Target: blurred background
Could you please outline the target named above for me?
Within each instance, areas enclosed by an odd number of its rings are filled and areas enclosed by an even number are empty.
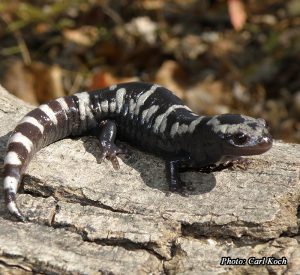
[[[300,143],[300,0],[140,0],[50,0],[40,1],[0,0],[0,84],[13,94],[30,103],[36,105],[60,96],[69,95],[78,91],[96,89],[120,82],[137,81],[156,82],[170,89],[180,97],[196,112],[210,115],[222,113],[241,113],[266,119],[275,138]]]

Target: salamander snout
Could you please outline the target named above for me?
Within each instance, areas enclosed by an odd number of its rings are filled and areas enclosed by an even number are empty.
[[[260,137],[258,140],[257,146],[261,148],[261,149],[265,149],[266,151],[270,149],[271,148],[273,143],[273,139],[271,135],[270,134],[266,134],[266,135]]]

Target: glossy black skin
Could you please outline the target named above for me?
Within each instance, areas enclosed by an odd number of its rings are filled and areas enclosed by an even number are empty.
[[[167,125],[165,131],[155,133],[153,130],[156,118],[167,111],[172,105],[184,105],[183,102],[167,89],[160,87],[154,92],[141,107],[137,115],[129,111],[131,100],[137,101],[137,98],[152,87],[152,84],[142,83],[129,83],[127,84],[119,84],[117,89],[124,88],[126,89],[125,101],[121,112],[117,114],[116,112],[101,113],[97,112],[97,105],[104,100],[108,100],[108,103],[115,99],[115,92],[107,89],[90,93],[91,109],[101,125],[102,131],[99,137],[102,154],[102,158],[107,158],[111,160],[116,170],[119,167],[116,155],[125,152],[116,146],[114,142],[116,137],[142,149],[160,156],[166,160],[166,173],[169,184],[170,191],[182,191],[184,185],[180,179],[180,175],[179,171],[184,171],[191,168],[196,169],[210,167],[220,161],[224,156],[229,155],[226,162],[237,159],[229,156],[239,156],[239,148],[230,147],[225,153],[225,149],[227,145],[226,141],[221,139],[207,124],[211,117],[205,117],[197,126],[193,133],[188,132],[181,135],[170,136],[170,131],[173,124],[178,121],[182,124],[189,124],[197,118],[192,112],[186,109],[178,109],[168,115]],[[159,108],[147,123],[142,123],[142,112],[157,104]],[[79,134],[91,127],[80,126],[80,120],[77,120],[77,129],[73,127],[74,133]],[[231,121],[239,116],[229,117]],[[89,122],[85,122],[85,126],[89,126]]]
[[[170,191],[178,191],[183,192],[185,187],[185,183],[180,179],[180,173],[190,169],[195,169],[206,166],[210,163],[207,163],[199,165],[186,153],[182,151],[180,155],[180,153],[165,152],[162,150],[159,156],[163,157],[166,161],[166,175],[168,182]],[[125,150],[120,148],[115,145],[115,138],[117,134],[117,126],[112,120],[108,120],[104,122],[106,126],[102,130],[100,136],[99,135],[100,147],[102,152],[101,156],[103,160],[105,157],[111,161],[115,169],[119,169],[119,165],[116,156],[119,154],[124,154],[127,152]],[[143,146],[140,147],[143,148]]]
[[[190,168],[197,169],[207,169],[208,173],[217,164],[235,160],[237,156],[261,154],[271,148],[272,142],[267,131],[264,132],[260,129],[265,129],[265,125],[257,120],[239,115],[226,115],[220,116],[220,121],[226,125],[244,126],[253,123],[247,132],[249,139],[245,144],[232,144],[232,139],[222,132],[222,127],[214,129],[210,123],[215,117],[200,117],[184,106],[183,102],[171,92],[165,88],[159,87],[137,108],[133,105],[138,103],[142,96],[153,88],[153,84],[143,83],[124,83],[117,86],[91,92],[65,97],[62,101],[68,106],[65,110],[57,100],[50,101],[47,105],[55,115],[54,121],[39,108],[33,110],[26,115],[36,119],[44,129],[41,133],[38,128],[27,122],[19,123],[13,133],[20,133],[26,136],[33,144],[33,149],[28,153],[20,143],[12,143],[8,144],[8,151],[16,152],[23,164],[16,167],[9,164],[5,164],[4,177],[12,176],[16,178],[19,185],[23,174],[32,156],[40,149],[60,139],[70,136],[83,135],[91,131],[98,132],[99,142],[102,153],[101,157],[110,159],[114,168],[118,170],[119,166],[116,155],[127,152],[122,148],[115,146],[116,137],[143,150],[162,157],[166,162],[166,173],[170,191],[178,191],[183,194],[185,190],[184,184],[180,179],[180,172]],[[202,119],[193,130],[172,133],[171,128],[177,123],[188,127],[198,119]],[[15,200],[16,193],[9,189],[5,189],[5,196],[6,204],[16,207]],[[117,93],[121,88],[126,90],[122,102],[121,109],[117,111],[113,106],[117,101]],[[163,127],[156,131],[156,119],[165,113],[169,113]],[[148,121],[143,120],[143,112],[154,106],[158,107]],[[20,220],[25,220],[18,209],[10,212]],[[103,108],[103,102],[108,103]],[[181,107],[174,110],[174,106]],[[167,112],[171,107],[172,112]]]
[[[209,172],[213,170],[221,159],[226,159],[227,165],[231,160],[235,161],[237,156],[244,155],[239,153],[241,148],[228,145],[227,141],[221,138],[219,134],[215,133],[207,123],[213,117],[205,117],[197,126],[193,134],[188,132],[180,135],[171,136],[170,131],[173,124],[178,121],[182,124],[189,124],[197,118],[192,112],[186,109],[178,109],[168,115],[167,124],[165,131],[155,133],[153,130],[156,118],[167,111],[170,106],[177,105],[184,105],[183,102],[167,89],[160,87],[154,92],[141,107],[137,115],[129,112],[131,100],[137,101],[137,98],[152,87],[152,84],[142,83],[129,83],[125,84],[119,84],[117,89],[124,88],[126,89],[125,101],[121,113],[109,112],[105,114],[97,112],[97,105],[102,101],[106,99],[109,103],[115,99],[115,93],[108,89],[97,92],[90,93],[91,108],[95,117],[99,119],[102,131],[99,136],[100,144],[102,151],[102,158],[107,158],[112,161],[114,168],[118,170],[119,166],[116,156],[118,154],[124,153],[124,150],[117,147],[114,142],[116,137],[142,149],[160,156],[166,160],[166,174],[170,191],[177,191],[182,192],[185,187],[180,178],[180,172],[189,169],[203,169]],[[147,123],[142,123],[142,112],[157,104],[159,108]],[[225,120],[236,123],[236,120],[242,122],[239,115],[226,116],[225,114]],[[79,125],[78,132],[81,133],[85,129]],[[252,150],[250,154],[257,154]],[[85,125],[89,125],[88,121]]]
[[[140,83],[118,84],[118,88],[124,87],[127,91],[124,105],[120,114],[116,115],[115,113],[107,114],[101,117],[104,121],[105,126],[102,125],[101,134],[99,135],[100,145],[102,152],[102,158],[106,157],[111,160],[115,169],[119,167],[116,155],[124,153],[124,149],[118,148],[115,144],[115,138],[125,141],[145,151],[153,153],[165,159],[166,161],[166,174],[170,191],[181,191],[184,184],[180,179],[179,172],[186,169],[202,167],[211,163],[204,160],[197,165],[188,152],[187,142],[186,138],[187,134],[180,136],[171,137],[169,133],[172,125],[177,121],[188,124],[195,119],[195,115],[190,111],[186,109],[177,109],[176,112],[172,112],[168,117],[168,122],[164,132],[154,133],[153,126],[157,117],[167,111],[167,109],[173,105],[180,105],[184,106],[183,102],[167,89],[160,87],[155,91],[141,107],[138,115],[134,115],[128,111],[130,106],[130,100],[135,99],[142,93],[150,89],[153,84]],[[90,93],[92,105],[97,107],[97,101],[101,101],[104,99],[114,98],[114,92],[105,90],[100,93]],[[157,104],[159,108],[151,118],[149,122],[142,124],[142,120],[141,115],[143,111]],[[191,138],[197,141],[197,147],[201,143],[201,139]]]

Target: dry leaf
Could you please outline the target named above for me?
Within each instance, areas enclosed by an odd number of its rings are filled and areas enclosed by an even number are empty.
[[[228,0],[228,8],[231,22],[235,30],[239,31],[244,27],[247,17],[247,16],[244,4],[242,0]]]

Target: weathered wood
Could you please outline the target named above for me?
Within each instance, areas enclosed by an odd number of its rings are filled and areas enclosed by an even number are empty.
[[[300,269],[300,247],[297,242],[298,228],[297,209],[299,204],[300,190],[299,174],[300,166],[300,145],[276,142],[269,152],[261,156],[252,157],[250,167],[245,171],[238,168],[210,174],[195,172],[184,173],[183,179],[192,183],[195,188],[186,198],[175,193],[166,197],[167,185],[164,173],[164,162],[160,159],[130,148],[130,157],[121,157],[120,161],[121,167],[119,171],[114,171],[110,162],[96,163],[99,152],[96,139],[92,137],[85,137],[78,139],[65,139],[42,149],[33,159],[24,178],[24,189],[18,197],[18,202],[24,214],[29,218],[29,222],[23,224],[12,219],[3,207],[0,208],[0,274],[31,274],[32,272],[58,274],[95,274],[112,272],[114,274],[200,274],[252,272],[282,274],[296,274]],[[2,88],[0,92],[0,160],[3,164],[4,151],[9,134],[19,119],[32,107],[10,95]],[[248,258],[252,256],[261,257],[286,257],[289,262],[288,266],[220,266],[221,257]],[[0,186],[0,202],[3,206],[3,187]]]

